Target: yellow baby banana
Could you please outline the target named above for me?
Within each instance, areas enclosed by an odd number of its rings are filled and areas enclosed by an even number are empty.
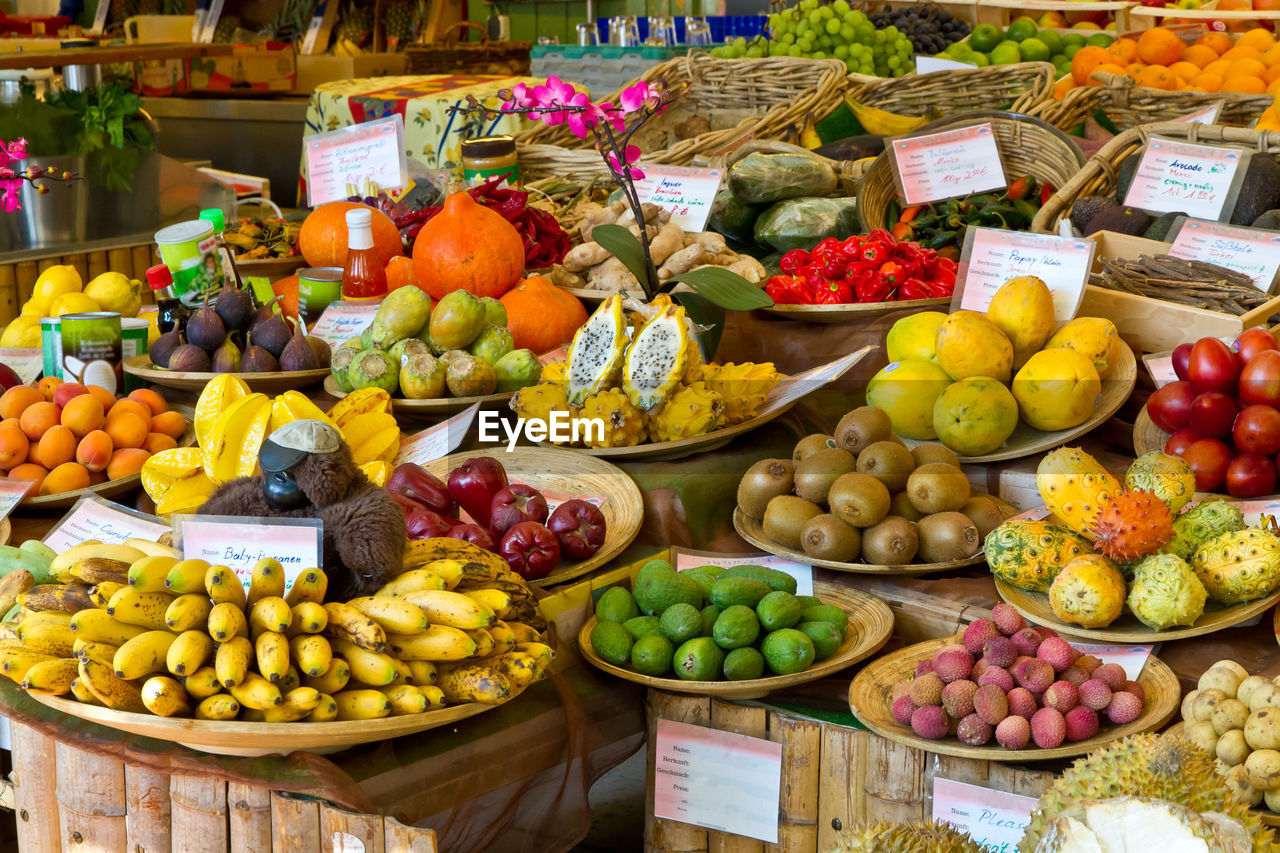
[[[264,631],[257,636],[254,644],[258,672],[271,682],[279,682],[288,670],[290,663],[290,644],[283,634],[272,631]]]
[[[207,631],[216,642],[225,642],[234,637],[249,637],[248,623],[243,610],[235,605],[227,602],[223,602],[212,606],[207,621]]]
[[[207,562],[201,559],[186,559],[175,563],[170,569],[165,578],[164,587],[170,592],[181,595],[191,593],[207,593],[205,584],[210,566]]]
[[[249,667],[253,654],[253,646],[246,637],[237,636],[219,645],[215,655],[215,669],[219,683],[229,689],[242,683],[248,675]]]
[[[143,633],[121,645],[113,658],[113,667],[116,677],[128,680],[132,680],[166,670],[166,662],[169,649],[177,638],[172,632],[165,630],[157,630]]]
[[[178,681],[166,676],[153,676],[144,683],[141,690],[141,698],[148,710],[159,716],[185,716],[192,711],[187,691]]]
[[[165,613],[165,625],[171,630],[179,633],[190,630],[206,630],[208,618],[213,605],[208,597],[201,592],[195,592],[180,595],[171,602]]]
[[[166,657],[166,669],[175,676],[187,676],[201,669],[214,653],[214,644],[209,634],[202,630],[192,629],[180,633],[169,647]]]

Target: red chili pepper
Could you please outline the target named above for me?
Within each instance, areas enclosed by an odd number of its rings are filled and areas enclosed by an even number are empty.
[[[1036,180],[1030,176],[1022,176],[1011,183],[1006,191],[1006,198],[1011,201],[1022,200],[1035,192]]]
[[[766,286],[766,293],[778,304],[807,304],[809,300],[802,280],[799,276],[779,275],[771,278]]]
[[[826,279],[833,280],[843,278],[849,262],[843,253],[843,249],[836,248],[817,253],[814,258],[813,268],[822,274]]]
[[[899,218],[898,223],[908,224],[914,221],[924,207],[923,205],[913,205],[902,210]]]
[[[880,265],[890,258],[895,248],[892,244],[876,240],[868,240],[863,246],[860,252],[860,259],[867,264]]]
[[[895,287],[907,277],[902,265],[896,261],[891,260],[882,265],[879,270],[880,275],[887,285],[891,288]]]
[[[867,303],[888,301],[892,290],[889,284],[874,273],[872,276],[860,279],[853,285],[857,303]]]
[[[893,237],[886,229],[880,228],[875,228],[867,236],[867,241],[876,241],[884,243],[890,246],[896,245],[896,241]]]
[[[847,304],[853,302],[853,291],[845,281],[830,281],[826,287],[816,292],[814,300],[816,304]]]
[[[815,247],[812,253],[816,256],[818,253],[840,248],[841,241],[831,237],[822,239]]]
[[[1049,199],[1056,191],[1054,186],[1046,182],[1041,184],[1040,191],[1040,201],[1041,205],[1047,203]]]
[[[851,260],[855,259],[861,252],[862,247],[866,245],[866,239],[856,235],[848,238],[841,243],[841,249],[844,255]]]

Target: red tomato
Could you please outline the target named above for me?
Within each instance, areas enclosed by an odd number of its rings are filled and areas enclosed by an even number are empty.
[[[1268,405],[1252,405],[1246,407],[1237,415],[1233,428],[1233,439],[1236,447],[1241,453],[1252,454],[1273,455],[1280,451],[1280,412]]]
[[[1192,402],[1196,396],[1189,382],[1177,381],[1164,386],[1155,391],[1148,400],[1147,407],[1148,414],[1156,425],[1166,432],[1175,432],[1188,426]]]
[[[1265,404],[1273,406],[1280,406],[1280,350],[1263,350],[1255,355],[1240,373],[1239,394],[1242,401],[1248,404]]]
[[[1196,396],[1191,405],[1189,416],[1189,426],[1199,438],[1226,438],[1231,434],[1233,423],[1237,414],[1236,400],[1226,394],[1215,391],[1207,391]]]
[[[1231,452],[1227,445],[1215,439],[1200,439],[1191,444],[1182,455],[1195,474],[1197,491],[1211,492],[1221,487],[1225,479],[1227,469],[1231,461]]]
[[[1273,493],[1276,483],[1277,469],[1269,457],[1251,453],[1244,453],[1233,460],[1228,466],[1225,479],[1228,493],[1234,497],[1253,498]]]
[[[1187,343],[1178,345],[1173,351],[1171,357],[1173,367],[1178,379],[1186,381],[1189,377],[1189,368],[1190,356],[1194,345]]]
[[[1242,369],[1256,354],[1265,350],[1280,350],[1280,344],[1271,332],[1263,328],[1253,328],[1243,331],[1231,346]]]
[[[1215,338],[1202,338],[1194,344],[1190,354],[1188,370],[1188,378],[1197,394],[1209,391],[1216,391],[1226,394],[1235,394],[1237,380],[1240,374],[1240,366],[1234,354],[1223,342]]]
[[[1185,428],[1174,433],[1168,439],[1164,448],[1165,453],[1181,457],[1184,455],[1188,447],[1198,440],[1193,431],[1189,428]]]

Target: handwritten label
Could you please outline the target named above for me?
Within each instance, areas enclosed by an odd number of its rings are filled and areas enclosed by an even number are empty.
[[[1093,240],[1015,232],[989,228],[969,228],[966,235],[957,278],[958,283],[951,305],[951,311],[963,309],[984,313],[996,293],[1009,279],[1021,276],[1034,276],[1044,281],[1053,295],[1056,321],[1060,326],[1072,319],[1079,307],[1097,246]]]
[[[44,365],[42,348],[33,348],[5,347],[0,349],[0,362],[13,369],[24,384],[31,384],[40,376]]]
[[[1155,383],[1158,388],[1178,380],[1172,361],[1172,355],[1146,356],[1142,360]]]
[[[1247,159],[1247,152],[1237,149],[1215,147],[1162,139],[1151,139],[1148,144],[1124,201],[1125,205],[1153,212],[1183,212],[1201,219],[1218,220],[1225,219],[1234,204],[1234,195],[1237,173],[1244,175],[1239,168]]]
[[[774,843],[778,841],[778,815],[781,779],[781,744],[695,725],[660,719],[657,723],[654,776],[654,813],[656,817],[679,821]]]
[[[121,505],[93,496],[82,498],[43,540],[53,550],[61,552],[83,542],[95,540],[105,543],[121,543],[130,538],[139,538],[156,541],[171,528],[161,519],[131,510]]]
[[[548,516],[552,513],[561,505],[571,500],[582,500],[599,508],[603,507],[607,501],[607,498],[594,495],[587,495],[546,488],[537,488],[538,492],[544,497],[548,506]]]
[[[1175,121],[1194,124],[1213,125],[1217,123],[1219,115],[1224,105],[1224,101],[1218,100],[1207,106],[1192,112],[1175,120]]]
[[[1012,851],[1016,849],[1030,821],[1030,816],[1037,804],[1037,799],[936,777],[933,786],[933,801],[932,816],[934,820],[952,825],[975,841],[983,850]]]
[[[470,429],[480,407],[477,403],[441,423],[426,429],[403,441],[395,460],[396,464],[411,463],[423,465],[436,460],[454,451],[461,443]]]
[[[1141,673],[1153,649],[1153,645],[1124,645],[1086,644],[1071,642],[1072,646],[1083,654],[1093,655],[1105,663],[1117,663],[1125,670],[1127,679],[1136,681]]]
[[[916,74],[920,75],[947,70],[966,70],[979,67],[971,63],[966,63],[955,60],[938,57],[920,56],[915,59]]]
[[[924,204],[944,199],[1001,189],[1008,186],[992,124],[986,123],[939,133],[893,140],[890,150],[896,163],[900,194],[904,203],[909,205]]]
[[[31,488],[35,481],[23,480],[16,480],[5,478],[0,478],[0,519],[7,517]]]
[[[734,556],[709,556],[687,552],[676,552],[675,557],[675,567],[678,572],[702,566],[729,567],[744,565],[755,565],[778,570],[795,578],[797,584],[796,595],[813,595],[813,566],[770,554],[757,554]]]
[[[1189,218],[1182,223],[1169,251],[1175,257],[1212,263],[1249,276],[1259,290],[1270,291],[1280,268],[1280,233]]]
[[[400,189],[408,180],[406,156],[403,139],[403,118],[397,114],[390,117],[304,138],[304,154],[307,166],[308,204],[313,207],[330,201],[344,200],[353,194],[349,187],[362,187],[366,181],[381,190]]]
[[[711,212],[711,207],[725,171],[721,169],[712,169],[643,165],[645,178],[635,183],[637,193],[641,202],[655,204],[671,212],[671,220],[687,232],[698,232],[703,230]]]
[[[355,301],[347,302],[338,301],[329,304],[311,329],[309,334],[319,337],[335,349],[347,340],[359,336],[373,321],[380,303],[375,301]]]
[[[252,569],[260,560],[269,558],[278,561],[284,567],[286,592],[302,571],[322,566],[322,521],[318,519],[246,519],[238,517],[174,515],[173,520],[175,546],[181,549],[185,559],[202,559],[213,565],[224,565],[231,568],[247,589],[250,583]]]

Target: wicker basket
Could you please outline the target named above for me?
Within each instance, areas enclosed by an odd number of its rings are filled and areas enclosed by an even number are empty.
[[[1029,175],[1056,187],[1065,186],[1085,163],[1085,158],[1076,144],[1061,131],[1037,119],[1018,114],[989,111],[968,114],[960,118],[944,119],[927,125],[915,133],[934,133],[986,122],[993,124],[1007,176]],[[866,230],[891,226],[885,219],[889,203],[897,198],[897,189],[889,153],[885,151],[875,159],[863,180],[858,195],[858,213]]]
[[[961,112],[1008,107],[1011,112],[1025,114],[1046,101],[1052,102],[1055,68],[1047,61],[975,68],[971,70],[948,70],[896,78],[881,78],[858,74],[847,76],[851,87],[845,96],[861,104],[901,115],[946,117]]]
[[[1087,195],[1111,195],[1116,189],[1116,174],[1120,163],[1130,155],[1142,150],[1152,136],[1208,145],[1239,145],[1273,155],[1280,154],[1280,132],[1213,125],[1190,124],[1182,122],[1165,122],[1139,126],[1125,131],[1108,142],[1067,182],[1061,185],[1040,209],[1032,223],[1032,230],[1041,233],[1058,233],[1058,222],[1068,216],[1076,200]]]
[[[485,28],[480,24],[468,21],[459,21],[445,30],[438,44],[409,44],[405,50],[408,75],[418,75],[456,73],[518,75],[528,75],[530,71],[530,55],[532,43],[528,41],[490,41]],[[480,42],[462,41],[468,29],[478,30],[481,34]]]
[[[1103,82],[1099,86],[1077,87],[1069,90],[1061,101],[1051,99],[1036,106],[1029,113],[1065,130],[1075,127],[1089,115],[1101,109],[1117,127],[1123,130],[1147,123],[1172,121],[1221,101],[1223,106],[1216,123],[1241,126],[1251,123],[1273,102],[1273,96],[1225,92],[1169,91],[1137,86],[1133,79],[1125,75],[1101,73],[1094,76]]]
[[[648,82],[664,81],[672,91],[686,86],[684,93],[663,116],[649,120],[641,133],[671,138],[675,127],[694,118],[707,121],[712,129],[662,145],[640,143],[646,163],[689,166],[696,158],[711,159],[722,149],[749,133],[757,140],[778,139],[798,130],[807,117],[821,118],[837,106],[846,85],[843,61],[776,57],[757,59],[716,59],[704,53],[691,52],[685,56],[656,65],[640,78]],[[563,126],[542,126],[516,135],[521,175],[536,178],[556,175],[585,179],[608,172],[590,137],[578,140]],[[620,91],[601,100],[617,104]]]

